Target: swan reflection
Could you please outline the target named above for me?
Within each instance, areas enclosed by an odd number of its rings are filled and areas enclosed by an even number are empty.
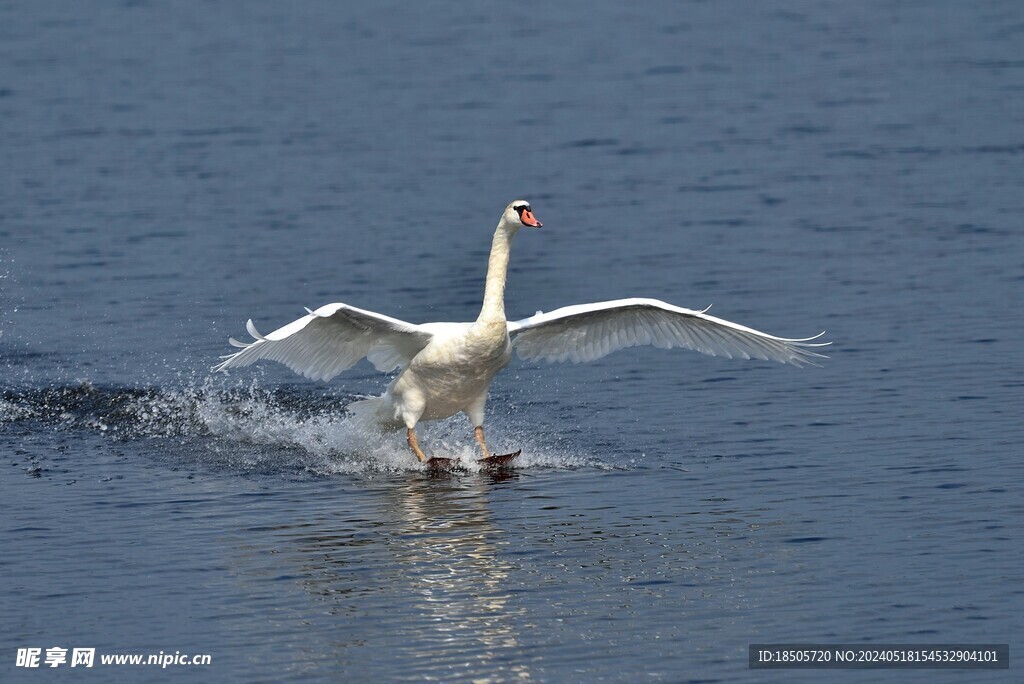
[[[287,569],[309,596],[322,603],[326,613],[342,620],[331,660],[353,671],[404,678],[431,673],[443,679],[455,677],[483,681],[533,680],[516,632],[524,627],[524,608],[513,600],[508,581],[515,567],[500,552],[502,532],[495,528],[488,502],[489,492],[502,477],[478,475],[456,478],[416,477],[400,480],[390,480],[370,494],[372,506],[358,505],[359,516],[335,506],[341,494],[315,518],[273,528],[274,562],[267,570],[280,576],[282,561],[298,566]]]
[[[404,544],[395,550],[395,558],[415,596],[414,602],[424,622],[436,629],[436,637],[468,646],[475,640],[481,661],[491,660],[498,652],[517,648],[516,622],[523,608],[511,606],[507,580],[514,567],[500,557],[493,541],[499,536],[492,524],[486,497],[487,483],[481,480],[446,482],[435,480],[411,480],[402,492],[402,530],[399,538]],[[526,669],[518,669],[515,674],[524,679],[529,679]]]

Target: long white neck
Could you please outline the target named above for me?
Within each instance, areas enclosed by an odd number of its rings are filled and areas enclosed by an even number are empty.
[[[488,265],[483,303],[478,322],[499,322],[504,323],[506,320],[504,306],[504,292],[507,275],[507,269],[509,261],[512,232],[506,229],[503,222],[500,222],[494,234]]]

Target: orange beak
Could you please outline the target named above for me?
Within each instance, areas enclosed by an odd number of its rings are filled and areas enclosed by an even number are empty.
[[[526,210],[521,213],[521,221],[524,225],[532,227],[541,227],[544,225],[534,217],[531,211]]]

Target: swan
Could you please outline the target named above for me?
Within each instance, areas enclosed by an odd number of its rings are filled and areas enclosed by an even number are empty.
[[[801,366],[826,357],[813,350],[831,343],[816,342],[824,333],[808,338],[790,339],[773,336],[699,311],[682,308],[655,299],[633,298],[570,306],[515,321],[505,319],[504,293],[512,239],[521,228],[542,228],[529,202],[517,199],[504,209],[493,236],[481,310],[474,323],[445,322],[414,324],[342,303],[327,304],[266,335],[260,334],[250,318],[246,327],[254,339],[250,344],[228,339],[239,351],[225,356],[212,370],[224,371],[265,359],[279,362],[313,380],[328,380],[365,358],[381,373],[401,369],[383,395],[349,404],[352,413],[368,415],[381,427],[406,428],[407,444],[419,461],[432,466],[451,465],[450,459],[427,457],[419,444],[415,429],[419,422],[446,418],[462,411],[469,418],[485,464],[504,464],[519,454],[493,455],[487,447],[483,426],[486,399],[492,379],[510,363],[513,349],[525,360],[585,362],[599,359],[614,351],[643,344],[663,348],[682,347],[708,354],[763,359]]]

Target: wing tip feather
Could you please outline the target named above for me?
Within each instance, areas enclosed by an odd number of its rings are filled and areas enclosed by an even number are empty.
[[[251,336],[260,341],[265,341],[266,338],[257,330],[251,318],[247,320],[246,327],[247,330]]]

